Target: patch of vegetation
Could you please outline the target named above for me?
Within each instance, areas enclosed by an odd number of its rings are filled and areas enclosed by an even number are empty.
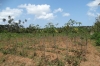
[[[22,27],[21,26],[20,21],[19,19],[19,23],[15,24],[12,18],[10,17],[9,21],[7,22],[10,24],[6,26],[8,27],[7,29],[3,28],[4,30],[8,30],[7,31],[6,33],[0,33],[0,35],[3,39],[3,41],[0,37],[1,43],[3,45],[0,45],[0,50],[3,54],[8,55],[6,54],[11,54],[19,56],[27,57],[33,60],[36,61],[36,62],[37,66],[47,66],[45,65],[52,66],[65,66],[65,62],[69,62],[67,63],[73,66],[78,66],[82,60],[82,54],[84,53],[80,51],[86,51],[87,43],[87,38],[89,34],[89,32],[87,31],[91,30],[86,28],[88,27],[81,27],[81,22],[77,22],[74,20],[70,19],[63,27],[59,28],[60,27],[55,27],[53,23],[49,23],[44,27],[46,28],[40,28],[39,25],[33,26],[35,25],[28,25],[30,26],[26,28]],[[50,53],[49,57],[47,59],[46,55]],[[74,24],[79,24],[78,26],[74,26]],[[39,59],[37,62],[36,60],[36,58],[40,58]],[[14,32],[13,29],[16,29]],[[66,56],[66,61],[65,59]],[[84,47],[86,48],[83,48]]]
[[[91,38],[92,39],[94,39],[96,44],[96,46],[100,46],[100,17],[99,15],[96,19],[96,21],[93,27],[94,31],[94,33]]]

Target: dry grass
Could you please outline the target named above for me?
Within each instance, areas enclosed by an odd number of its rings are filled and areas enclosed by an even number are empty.
[[[98,52],[92,47],[90,43],[92,42],[88,41],[88,45],[86,50],[85,40],[83,39],[82,41],[78,36],[75,41],[72,39],[66,36],[58,36],[54,37],[50,36],[46,37],[40,37],[38,38],[34,37],[22,36],[20,37],[11,38],[8,42],[8,39],[2,40],[0,43],[0,66],[16,66],[14,65],[19,66],[51,66],[49,65],[56,66],[80,66],[78,65],[83,66],[84,64],[88,64],[84,66],[91,66],[96,63],[97,64],[99,64],[95,66],[99,66],[100,64],[96,62],[99,62],[100,56],[98,56]]]

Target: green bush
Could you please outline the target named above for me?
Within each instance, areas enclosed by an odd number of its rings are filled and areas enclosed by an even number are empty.
[[[95,41],[96,45],[96,46],[100,46],[100,33],[94,33],[91,37],[92,40],[93,38],[96,42]]]
[[[100,46],[100,39],[99,37],[97,41],[96,39],[96,46]]]
[[[98,33],[94,33],[91,37],[91,39],[97,39]]]

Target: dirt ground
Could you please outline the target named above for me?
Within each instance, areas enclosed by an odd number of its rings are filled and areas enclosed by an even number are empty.
[[[16,55],[10,54],[4,55],[4,54],[0,52],[0,66],[37,66],[36,63],[37,62],[33,60],[40,57],[41,57],[44,52],[43,53],[42,48],[40,52],[40,50],[36,51],[36,55],[37,57],[33,59],[26,57],[24,57]],[[93,42],[89,41],[87,47],[87,52],[85,56],[86,60],[87,61],[82,61],[80,64],[80,66],[100,66],[100,54],[96,49],[91,43]],[[61,46],[58,46],[60,49],[57,49],[54,51],[54,48],[52,48],[53,46],[51,41],[51,44],[49,43],[44,42],[46,43],[45,47],[46,45],[45,51],[46,49],[45,55],[48,60],[50,59],[51,61],[52,59],[54,63],[54,61],[57,57],[60,59],[62,59],[64,55],[65,53],[66,55],[66,51],[63,51],[66,49],[61,49],[62,48],[66,48],[66,47],[65,43],[67,42],[56,42],[59,43],[57,44]],[[68,45],[70,45],[69,47],[72,48],[71,42],[70,41]],[[58,57],[57,55],[57,54],[54,52],[59,52],[58,53]],[[62,38],[61,41],[65,39],[66,38]],[[30,52],[32,51],[28,52],[30,54],[33,52]],[[32,49],[32,46],[28,46],[31,47]],[[37,44],[36,47],[38,46]],[[69,65],[64,65],[67,66]],[[70,52],[69,54],[71,54]],[[42,66],[41,64],[40,66]]]
[[[80,65],[81,66],[100,66],[100,54],[93,45],[89,44],[88,45],[88,50],[87,48],[88,52],[86,55],[87,61],[86,62],[82,62]]]

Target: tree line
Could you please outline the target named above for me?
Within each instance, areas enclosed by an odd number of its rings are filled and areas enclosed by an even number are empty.
[[[65,25],[61,27],[57,27],[58,23],[55,25],[51,22],[47,23],[44,27],[45,28],[40,28],[40,26],[38,25],[30,24],[26,29],[23,25],[26,21],[27,23],[27,19],[23,20],[25,21],[18,20],[18,22],[15,22],[13,18],[10,16],[8,16],[8,20],[4,18],[2,20],[5,24],[6,22],[9,24],[1,25],[0,26],[0,33],[5,32],[18,33],[58,33],[67,32],[65,33],[72,32],[76,32],[76,33],[81,29],[82,30],[83,29],[87,30],[87,28],[89,32],[91,29],[91,25],[90,27],[86,26],[81,26],[82,23],[80,22],[78,22],[72,19],[68,19],[70,20],[68,22],[64,24]],[[96,29],[99,30],[99,29],[100,28]],[[76,25],[78,26],[75,26]]]

